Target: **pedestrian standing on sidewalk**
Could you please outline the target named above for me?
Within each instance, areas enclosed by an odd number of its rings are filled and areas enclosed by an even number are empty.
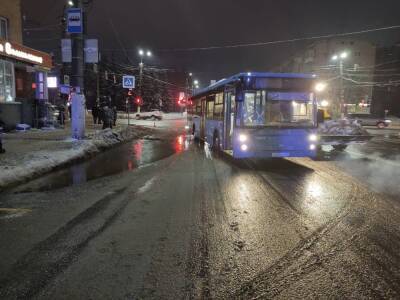
[[[94,124],[98,124],[97,123],[99,116],[99,108],[96,103],[92,108],[92,112]]]
[[[116,126],[117,116],[117,107],[115,106],[113,106],[113,111],[112,109],[113,113],[113,125]]]
[[[110,128],[112,129],[113,119],[113,113],[112,109],[107,106],[104,106],[103,109],[103,129]]]
[[[63,126],[65,125],[65,109],[64,105],[62,105],[58,107],[59,112],[58,119],[60,125]]]

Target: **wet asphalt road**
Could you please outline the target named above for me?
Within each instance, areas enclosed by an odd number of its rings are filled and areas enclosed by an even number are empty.
[[[400,298],[400,206],[393,198],[373,192],[367,181],[357,180],[339,165],[341,161],[336,155],[334,161],[299,159],[268,161],[247,160],[239,163],[212,153],[183,134],[184,122],[176,121],[170,129],[157,131],[145,152],[165,150],[166,156],[155,155],[143,164],[139,163],[138,149],[113,155],[117,161],[131,159],[135,168],[84,181],[79,184],[48,188],[54,178],[46,178],[39,184],[25,185],[0,196],[0,276],[0,299],[30,298],[41,299],[303,299],[333,299]],[[365,146],[359,153],[368,153]]]

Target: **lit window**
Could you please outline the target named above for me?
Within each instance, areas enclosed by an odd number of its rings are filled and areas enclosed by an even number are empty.
[[[15,95],[14,69],[14,67],[12,63],[6,61],[0,60],[0,102],[10,102],[14,101]]]

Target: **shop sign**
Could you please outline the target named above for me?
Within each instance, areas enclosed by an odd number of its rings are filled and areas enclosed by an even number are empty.
[[[0,40],[0,55],[3,55],[34,64],[41,65],[48,68],[52,68],[51,58],[48,54],[25,47],[21,45],[16,44],[6,41]]]

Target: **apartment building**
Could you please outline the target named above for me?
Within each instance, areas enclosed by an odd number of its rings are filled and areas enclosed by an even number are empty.
[[[322,39],[315,42],[310,45],[304,50],[291,57],[280,66],[280,71],[287,72],[312,73],[316,74],[322,80],[328,82],[328,87],[325,93],[320,96],[332,103],[336,103],[341,98],[341,78],[343,78],[343,85],[346,108],[347,112],[353,112],[363,110],[371,105],[373,87],[371,83],[373,79],[376,51],[376,46],[367,41],[349,38],[338,38]],[[348,53],[346,58],[340,59],[340,53]],[[339,55],[339,59],[333,60],[334,55]],[[340,65],[342,62],[342,69]]]

